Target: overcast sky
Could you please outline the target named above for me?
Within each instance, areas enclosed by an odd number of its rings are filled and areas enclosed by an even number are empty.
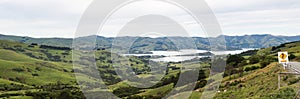
[[[68,38],[73,37],[77,27],[79,21],[82,14],[89,5],[92,0],[0,0],[0,34],[13,35],[36,37],[64,37]],[[223,30],[223,34],[228,35],[272,34],[275,35],[300,35],[300,0],[205,0],[211,8],[215,14]],[[106,27],[111,28],[118,26],[113,24],[112,24]],[[109,33],[105,33],[107,34],[102,34],[102,36],[113,36]],[[195,27],[194,31],[198,32],[202,30]],[[196,33],[191,36],[201,36]],[[179,17],[183,15],[179,15]],[[188,19],[185,21],[189,21]]]

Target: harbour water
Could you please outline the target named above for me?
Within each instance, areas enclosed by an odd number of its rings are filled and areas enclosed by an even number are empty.
[[[230,55],[239,54],[250,50],[254,50],[258,48],[243,48],[242,50],[238,50],[224,51],[216,51],[198,50],[192,50],[188,49],[176,51],[150,51],[153,53],[149,54],[124,54],[124,56],[165,56],[161,58],[151,59],[151,60],[159,62],[178,62],[182,61],[191,60],[196,58],[211,57],[208,55],[196,55],[198,54],[211,53],[215,55],[221,55],[232,54]]]

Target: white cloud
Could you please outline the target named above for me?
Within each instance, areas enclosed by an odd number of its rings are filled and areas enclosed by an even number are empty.
[[[286,1],[278,0],[206,0],[211,7],[215,13],[223,29],[224,34],[229,35],[233,35],[256,34],[264,34],[264,33],[276,35],[300,35],[300,28],[296,28],[300,26],[300,0],[290,0]]]
[[[82,14],[91,2],[93,0],[0,0],[0,34],[17,35],[39,37],[73,37],[76,28]],[[222,27],[224,34],[229,35],[257,34],[266,33],[271,33],[277,35],[281,34],[290,35],[300,35],[300,15],[300,0],[285,0],[287,1],[279,0],[206,0],[209,6],[212,8]],[[190,23],[194,31],[198,32],[200,30],[191,19],[190,19],[181,13],[177,13],[173,8],[169,8],[170,12],[174,13],[174,17],[177,17],[181,19],[186,23]],[[126,14],[137,13],[138,9],[131,9],[132,13],[123,13]],[[116,17],[115,21],[124,19],[129,17]],[[112,24],[106,27],[113,28],[118,25]],[[148,5],[139,5],[143,7]],[[150,10],[155,8],[147,8]],[[104,36],[110,36],[109,34]]]
[[[91,0],[52,0],[2,0],[0,3],[0,33],[11,35],[17,35],[37,37],[72,37],[82,14],[89,4]]]

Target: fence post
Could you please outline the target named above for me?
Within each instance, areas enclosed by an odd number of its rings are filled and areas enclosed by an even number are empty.
[[[278,73],[278,91],[280,88],[280,73]]]

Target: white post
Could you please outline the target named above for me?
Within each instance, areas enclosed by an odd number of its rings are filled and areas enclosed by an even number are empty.
[[[280,73],[278,73],[278,91],[280,88]]]

